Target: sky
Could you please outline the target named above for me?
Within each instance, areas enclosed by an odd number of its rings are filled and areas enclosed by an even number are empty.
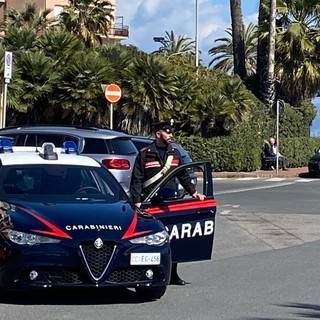
[[[129,39],[121,43],[134,45],[143,51],[150,53],[158,49],[162,45],[153,41],[153,37],[165,37],[167,32],[173,31],[175,35],[188,37],[192,40],[195,40],[196,18],[196,0],[117,0],[116,16],[123,16],[123,24],[129,26]],[[227,36],[226,30],[231,27],[230,8],[230,0],[198,0],[198,45],[200,52],[199,57],[207,67],[212,58],[208,53],[209,49],[218,44],[215,40]],[[257,23],[259,0],[242,0],[242,11],[244,24],[247,25],[251,22]],[[313,101],[317,107],[318,113],[311,126],[310,135],[320,137],[320,99],[318,98]]]
[[[126,44],[132,44],[138,47],[139,49],[149,53],[158,49],[162,45],[153,41],[153,37],[165,37],[167,32],[173,31],[175,35],[188,37],[192,40],[195,40],[196,18],[196,0],[117,0],[117,7],[116,16],[123,16],[123,24],[129,26],[129,39],[121,43]],[[215,46],[215,39],[227,36],[225,30],[231,26],[230,15],[230,7],[229,0],[198,0],[198,45],[201,52],[200,57],[205,65],[208,65],[212,58],[208,53],[209,49]],[[242,4],[243,18],[246,25],[250,22],[257,22],[258,0],[242,0]]]

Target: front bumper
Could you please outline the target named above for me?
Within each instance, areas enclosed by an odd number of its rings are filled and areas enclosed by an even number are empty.
[[[17,289],[40,288],[50,287],[55,288],[68,287],[72,288],[77,287],[123,287],[134,288],[140,286],[162,287],[168,285],[170,279],[171,267],[171,252],[169,244],[160,247],[140,246],[123,246],[114,250],[113,255],[109,258],[96,256],[94,258],[87,253],[87,257],[83,257],[83,253],[80,249],[74,250],[70,248],[61,248],[55,251],[53,245],[48,246],[48,251],[42,247],[38,252],[36,247],[15,251],[13,255],[7,258],[0,270],[0,286],[6,289]],[[141,253],[146,252],[160,252],[160,263],[156,265],[130,265],[130,253]]]

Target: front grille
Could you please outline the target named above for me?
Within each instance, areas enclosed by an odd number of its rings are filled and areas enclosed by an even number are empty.
[[[108,277],[107,280],[108,282],[119,283],[137,282],[137,281],[141,280],[141,279],[145,273],[145,269],[132,268],[130,269],[121,269],[113,271]]]
[[[83,243],[80,247],[81,252],[84,259],[87,267],[91,275],[95,281],[100,280],[104,274],[110,262],[116,247],[114,243],[107,242],[103,244],[103,245],[99,250],[95,247],[93,242],[88,243]]]
[[[58,284],[81,284],[82,282],[79,275],[76,272],[67,270],[46,270],[45,273],[46,278],[53,283]]]

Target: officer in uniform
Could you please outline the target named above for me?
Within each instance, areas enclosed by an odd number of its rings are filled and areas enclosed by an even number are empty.
[[[153,125],[153,129],[155,133],[155,140],[147,147],[140,150],[135,161],[131,180],[130,193],[135,206],[140,207],[145,195],[150,191],[155,184],[159,182],[162,177],[182,163],[180,152],[170,145],[173,135],[173,128],[169,122],[159,122]],[[197,192],[193,184],[187,171],[182,171],[178,177],[179,181],[186,191],[194,198],[204,200],[205,196]],[[173,264],[172,268],[170,284],[185,285],[186,282],[179,277],[177,271],[177,264]]]

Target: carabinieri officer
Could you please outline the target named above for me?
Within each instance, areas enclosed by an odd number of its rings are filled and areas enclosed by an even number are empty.
[[[155,140],[148,146],[140,150],[136,158],[131,179],[130,192],[133,202],[139,208],[145,196],[162,177],[182,163],[180,151],[170,145],[173,135],[173,128],[169,122],[159,122],[153,125],[153,129],[155,133]],[[205,196],[197,192],[194,185],[192,183],[189,175],[185,169],[178,177],[179,181],[186,191],[194,198],[204,200]],[[176,263],[172,265],[170,284],[184,285],[187,283],[180,278],[177,272],[177,265]]]

